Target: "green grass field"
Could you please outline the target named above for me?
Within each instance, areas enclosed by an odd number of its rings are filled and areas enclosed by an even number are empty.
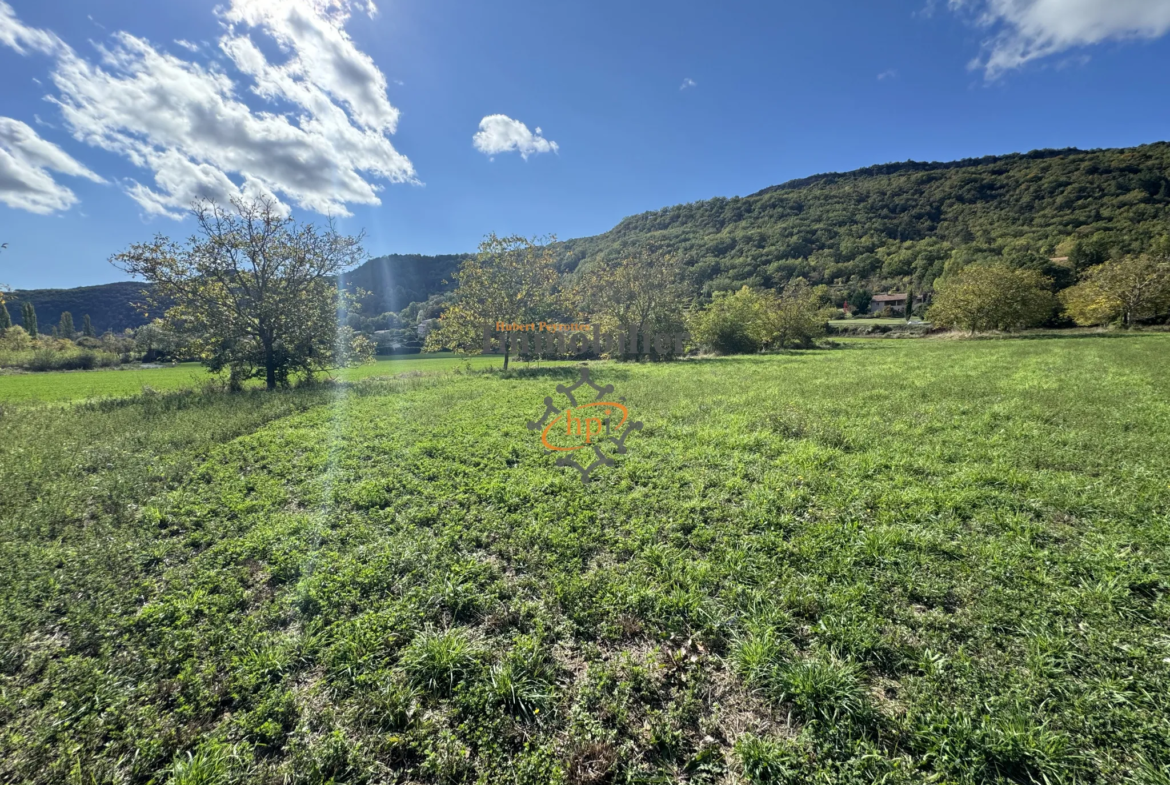
[[[0,782],[235,783],[1170,783],[1170,335],[1019,341],[857,341],[837,350],[656,365],[595,365],[645,427],[588,486],[550,456],[526,425],[574,372],[564,367],[507,373],[419,376],[276,393],[178,394],[60,406],[5,405],[0,424]]]
[[[156,391],[167,391],[198,388],[213,377],[195,362],[154,368],[129,367],[122,369],[42,373],[0,374],[0,402],[48,402],[138,395],[146,388]],[[382,357],[374,364],[334,371],[332,377],[348,381],[417,372],[424,373],[442,372],[465,368],[482,369],[491,365],[502,365],[502,358],[482,357],[462,358],[448,354]]]

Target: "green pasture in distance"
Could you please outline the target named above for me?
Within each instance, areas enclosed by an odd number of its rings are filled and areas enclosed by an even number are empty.
[[[177,365],[165,365],[155,368],[130,367],[122,369],[105,369],[86,371],[0,374],[0,402],[46,402],[135,395],[147,388],[157,391],[197,388],[212,377],[198,363],[184,363]],[[502,368],[502,357],[486,356],[463,358],[449,354],[423,354],[379,358],[374,364],[339,370],[330,374],[335,378],[351,380],[418,372],[430,373],[469,368],[477,370],[494,366]]]

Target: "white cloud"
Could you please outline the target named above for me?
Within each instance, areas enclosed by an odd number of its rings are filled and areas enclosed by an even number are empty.
[[[680,87],[680,91],[695,87],[697,86],[697,82],[690,77],[684,79]]]
[[[323,0],[234,0],[224,17],[233,27],[223,43],[247,39],[235,38],[235,24],[265,30],[291,56],[284,65],[272,67],[267,82],[254,73],[259,82],[257,92],[266,97],[276,95],[296,101],[286,93],[286,86],[311,87],[328,94],[345,105],[356,122],[367,128],[394,132],[400,112],[390,104],[386,94],[387,80],[369,56],[358,50],[343,28],[349,14],[347,2]],[[365,8],[371,16],[377,11],[370,2]]]
[[[101,178],[55,145],[43,139],[28,125],[15,119],[0,117],[0,202],[10,207],[41,214],[67,209],[78,200],[70,189],[57,183],[50,174],[49,170],[72,176],[82,177],[97,182],[103,182]]]
[[[490,156],[500,153],[518,151],[524,160],[530,155],[538,153],[555,152],[559,150],[558,143],[543,138],[541,128],[537,127],[534,133],[522,122],[510,118],[502,114],[484,116],[479,125],[479,130],[473,137],[473,144],[476,149]]]
[[[394,149],[388,137],[397,128],[398,110],[387,101],[385,77],[343,30],[351,8],[347,0],[236,0],[220,15],[226,29],[218,44],[244,78],[234,78],[216,63],[204,65],[158,50],[148,41],[125,32],[114,33],[94,63],[60,43],[52,79],[59,93],[53,97],[75,139],[121,155],[153,176],[152,185],[129,181],[126,191],[146,212],[180,218],[197,196],[218,200],[261,193],[280,197],[320,213],[349,215],[348,204],[380,204],[378,178],[394,182],[418,182],[412,163]],[[272,38],[285,59],[272,63],[252,39],[256,34]],[[263,111],[253,110],[238,93],[247,88],[264,104]],[[362,3],[360,9],[373,14],[374,5]]]
[[[971,68],[982,68],[988,78],[992,79],[1032,61],[1073,48],[1117,40],[1158,38],[1170,31],[1170,0],[948,0],[952,10],[972,14],[977,24],[992,31],[984,46],[984,54],[972,61]]]
[[[183,39],[175,39],[173,43],[191,52],[198,52],[200,48],[199,44]]]
[[[897,71],[894,69],[889,69],[882,72],[877,75],[877,81],[883,81],[897,77]]]
[[[14,11],[10,5],[0,0],[0,45],[8,46],[20,54],[35,52],[52,55],[66,47],[56,35],[49,32],[27,27],[17,19]]]

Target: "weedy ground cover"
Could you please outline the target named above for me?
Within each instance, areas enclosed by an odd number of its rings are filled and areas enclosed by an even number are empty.
[[[270,394],[174,394],[80,406],[6,406],[0,450],[0,782],[482,782],[1165,783],[1170,756],[1170,414],[1166,335],[1109,339],[956,342],[858,342],[834,351],[650,365],[597,364],[594,378],[614,385],[644,429],[628,441],[629,452],[585,486],[571,469],[557,467],[527,425],[572,369],[410,378]]]

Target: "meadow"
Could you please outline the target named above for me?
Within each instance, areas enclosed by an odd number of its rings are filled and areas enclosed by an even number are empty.
[[[199,364],[190,362],[156,367],[130,366],[124,368],[52,373],[16,373],[0,374],[0,402],[43,402],[133,396],[146,391],[163,392],[198,388],[216,379]],[[483,369],[500,361],[484,357],[461,358],[453,354],[434,354],[381,357],[373,364],[337,370],[330,377],[344,381],[355,381],[372,377],[391,376],[409,373],[430,373],[469,369]],[[263,386],[259,380],[253,386]]]
[[[4,403],[0,421],[0,782],[57,783],[891,783],[1170,783],[1170,334],[999,341],[855,341],[833,350],[649,364],[594,363],[596,381],[613,384],[643,428],[588,485],[553,460],[527,425],[575,371],[565,367],[359,380],[275,393],[177,392],[66,404]]]

